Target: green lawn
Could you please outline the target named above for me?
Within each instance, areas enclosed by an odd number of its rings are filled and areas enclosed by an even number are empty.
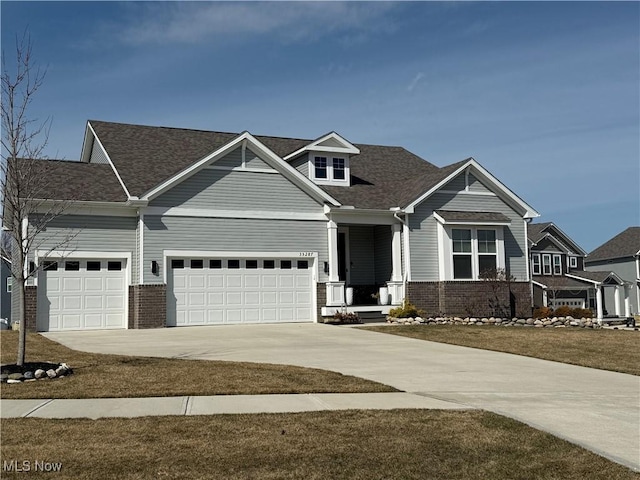
[[[634,331],[599,329],[500,327],[495,326],[417,325],[381,325],[377,326],[358,327],[367,330],[425,340],[509,353],[589,367],[640,375],[640,332]]]
[[[476,479],[509,480],[552,479],[573,480],[596,479],[611,480],[640,478],[628,469],[572,444],[518,422],[488,412],[474,411],[395,410],[391,411],[354,411],[287,414],[225,415],[202,417],[161,417],[129,419],[71,420],[14,419],[2,421],[2,459],[33,460],[37,459],[61,463],[61,474],[3,474],[2,478],[135,479],[239,479],[243,478],[264,479]]]

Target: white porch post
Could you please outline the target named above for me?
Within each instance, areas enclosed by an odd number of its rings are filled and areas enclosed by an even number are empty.
[[[614,292],[615,314],[617,317],[621,316],[621,310],[622,312],[621,303],[620,286],[617,285],[613,288],[615,288]]]
[[[542,292],[543,305],[544,307],[548,307],[548,293],[546,288],[544,288]]]
[[[333,221],[330,220],[327,224],[328,234],[328,246],[329,268],[329,282],[335,282],[339,281],[338,262],[338,249],[337,228],[337,224]]]
[[[391,225],[392,237],[392,271],[391,278],[387,285],[391,299],[391,304],[395,305],[399,305],[404,297],[402,277],[402,242],[401,223]]]
[[[603,318],[602,292],[602,286],[597,284],[596,289],[596,297],[597,317],[598,323],[601,323]]]
[[[342,306],[345,302],[344,282],[339,281],[338,260],[338,238],[337,225],[332,219],[327,223],[328,239],[328,248],[329,280],[326,285],[326,292],[327,306]]]
[[[624,288],[624,301],[625,317],[629,317],[631,316],[630,295],[630,285],[625,283]]]
[[[392,272],[391,281],[395,282],[402,281],[402,255],[401,244],[402,240],[401,235],[401,224],[394,224],[391,226],[392,232]]]

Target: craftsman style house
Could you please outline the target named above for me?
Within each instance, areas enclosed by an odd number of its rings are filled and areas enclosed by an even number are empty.
[[[574,308],[590,308],[600,320],[605,316],[629,316],[630,304],[630,284],[614,271],[606,267],[595,268],[585,271],[585,267],[591,257],[574,241],[553,223],[533,223],[528,225],[528,234],[533,291],[533,299],[534,307],[549,307],[554,309],[563,306]]]
[[[45,195],[49,202],[72,201],[71,207],[47,226],[46,235],[53,237],[72,230],[72,242],[52,251],[45,237],[29,259],[40,272],[28,288],[27,327],[41,331],[76,329],[134,328],[264,322],[313,322],[338,310],[386,312],[406,298],[431,314],[483,314],[482,271],[502,269],[515,278],[505,294],[514,314],[530,315],[531,301],[526,224],[539,214],[472,158],[440,168],[399,147],[354,144],[334,132],[312,140],[260,136],[89,121],[79,162],[18,160],[37,167],[46,165],[52,180]]]

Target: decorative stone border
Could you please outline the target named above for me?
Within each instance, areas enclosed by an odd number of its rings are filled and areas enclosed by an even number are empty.
[[[401,318],[387,317],[387,323],[394,324],[403,324],[448,325],[477,325],[486,326],[490,325],[508,327],[533,327],[542,328],[546,327],[563,328],[570,327],[598,329],[602,327],[596,319],[590,318],[575,319],[570,317],[557,317],[540,319],[528,318],[514,318],[484,317],[480,318],[470,317],[463,318],[459,317],[433,317],[425,318],[419,317]]]
[[[20,383],[46,379],[62,378],[73,373],[72,369],[65,363],[35,362],[19,366],[14,364],[2,365],[0,376],[0,382],[10,384]]]

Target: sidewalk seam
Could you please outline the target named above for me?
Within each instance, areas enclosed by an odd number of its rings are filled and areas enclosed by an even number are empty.
[[[193,397],[188,395],[183,403],[183,410],[182,415],[186,416],[190,414],[190,411]]]
[[[29,411],[22,415],[20,417],[25,418],[32,414],[41,408],[51,403],[55,399],[47,399],[46,401],[40,404],[33,408]]]

